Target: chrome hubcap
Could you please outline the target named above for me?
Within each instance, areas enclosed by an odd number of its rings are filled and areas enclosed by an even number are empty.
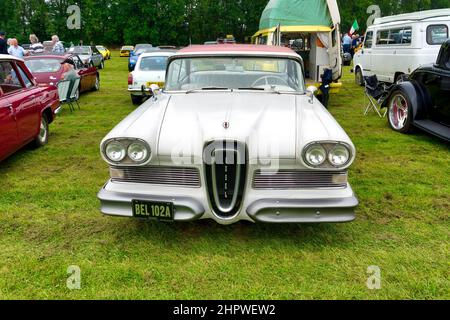
[[[42,119],[41,122],[40,126],[39,139],[41,142],[45,142],[47,137],[47,129],[46,124],[44,119]]]
[[[403,129],[405,127],[408,117],[409,110],[408,109],[408,104],[405,98],[401,94],[397,94],[392,98],[389,110],[389,117],[391,125],[396,129],[399,130]]]
[[[99,80],[99,79],[97,76],[95,84],[95,88],[98,90],[100,85]]]

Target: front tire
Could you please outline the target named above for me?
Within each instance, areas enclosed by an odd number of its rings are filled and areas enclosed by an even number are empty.
[[[99,66],[99,69],[104,69],[104,60],[102,60]]]
[[[140,96],[131,95],[131,99],[133,104],[135,105],[139,105],[142,104],[143,98],[144,97]]]
[[[33,142],[34,147],[38,148],[43,146],[47,144],[48,142],[49,133],[49,129],[48,120],[45,114],[44,113],[41,117],[40,129],[38,134],[35,138]]]
[[[355,84],[359,86],[364,86],[364,80],[361,68],[357,67],[356,69],[355,67]]]
[[[407,134],[413,131],[413,111],[411,102],[409,98],[405,92],[402,89],[394,91],[389,100],[388,107],[388,118],[389,126],[395,131],[400,133]]]
[[[95,83],[93,89],[93,91],[99,91],[100,89],[100,80],[98,74],[96,77]]]

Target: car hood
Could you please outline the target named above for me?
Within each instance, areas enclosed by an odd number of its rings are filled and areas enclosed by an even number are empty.
[[[84,61],[89,59],[92,57],[89,55],[78,55],[81,60]]]
[[[202,158],[205,145],[214,140],[234,140],[246,143],[250,159],[297,159],[307,144],[318,141],[341,141],[353,146],[344,131],[322,105],[316,99],[312,105],[306,96],[300,95],[242,92],[204,92],[188,94],[160,94],[156,101],[149,100],[119,124],[104,140],[123,137],[139,138],[148,142],[153,153],[161,157],[191,157]]]

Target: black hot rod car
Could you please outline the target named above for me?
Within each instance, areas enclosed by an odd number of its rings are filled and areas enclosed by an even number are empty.
[[[411,74],[406,81],[397,84],[392,87],[387,97],[384,101],[382,107],[388,109],[388,121],[391,128],[396,131],[403,133],[408,133],[412,131],[414,127],[424,130],[450,142],[450,38],[442,46],[436,63],[420,67]]]

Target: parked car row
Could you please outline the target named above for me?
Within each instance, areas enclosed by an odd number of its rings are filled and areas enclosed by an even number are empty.
[[[59,110],[59,100],[57,88],[53,86],[40,87],[26,66],[23,60],[15,58],[9,55],[0,55],[0,160],[4,159],[27,144],[32,143],[37,147],[43,146],[48,142],[49,132],[49,126],[54,120]]]
[[[16,58],[10,55],[0,55],[0,161],[4,159],[27,144],[32,143],[36,146],[43,146],[48,142],[49,132],[49,126],[54,120],[60,109],[60,100],[57,85],[64,77],[63,62],[70,61],[80,78],[80,83],[74,96],[79,97],[80,93],[100,89],[100,75],[98,69],[104,68],[104,60],[110,57],[110,53],[106,48],[103,56],[95,46],[77,46],[70,49],[68,53],[62,55],[46,54],[27,56],[24,60]]]

